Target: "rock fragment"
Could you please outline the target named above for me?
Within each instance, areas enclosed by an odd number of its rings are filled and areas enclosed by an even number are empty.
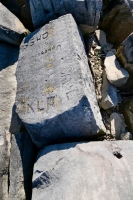
[[[106,110],[113,107],[116,107],[118,103],[117,90],[112,84],[111,85],[107,79],[106,73],[104,70],[103,75],[103,82],[101,92],[102,98],[100,103],[100,107],[101,107]]]
[[[80,23],[79,28],[84,36],[86,36],[95,31],[95,27],[82,24],[81,25]]]
[[[94,200],[107,200],[111,200],[113,199],[118,200],[133,199],[133,192],[132,194],[133,186],[132,170],[133,166],[133,141],[115,141],[113,142],[99,142],[79,143],[59,144],[43,148],[39,153],[34,168],[32,187],[33,187],[32,200],[51,199],[49,200],[62,199],[66,200],[70,199],[83,200],[89,199]]]
[[[100,15],[102,7],[102,0],[84,0],[80,1],[76,0],[40,0],[36,1],[32,0],[29,0],[30,2],[31,13],[32,17],[32,21],[35,29],[39,28],[44,25],[48,23],[51,20],[55,19],[60,16],[70,13],[72,14],[78,24],[85,24],[91,26],[97,27],[98,23],[99,23]],[[39,9],[39,13],[38,11]]]
[[[100,30],[96,30],[95,33],[98,40],[101,46],[103,46],[107,44],[106,37],[106,35],[104,31]]]
[[[129,132],[125,132],[127,133],[123,133],[120,135],[120,139],[123,140],[132,140],[133,139],[133,135]]]
[[[77,26],[72,16],[69,14],[53,21],[25,38],[22,43],[20,49],[20,53],[16,76],[17,76],[17,97],[16,99],[17,113],[24,123],[26,128],[29,132],[33,141],[39,148],[54,141],[54,143],[73,138],[88,137],[100,133],[104,128],[98,105],[96,99],[95,91],[90,70],[88,64],[82,39],[80,36]]]
[[[110,51],[107,54],[104,62],[106,74],[107,74],[107,78],[111,84],[112,84],[116,87],[120,87],[124,85],[127,81],[129,77],[129,75],[126,69],[122,68],[118,60],[117,60],[115,55],[114,52]]]
[[[32,187],[32,179],[33,167],[36,155],[35,148],[27,132],[22,132],[12,135],[12,144],[11,148],[10,165],[10,179],[9,196],[8,200],[15,200],[13,199],[23,200],[27,199],[27,200],[31,199]]]
[[[124,68],[127,70],[130,76],[126,84],[127,85],[124,85],[121,89],[121,91],[130,92],[132,91],[133,93],[133,55],[132,57],[133,53],[133,33],[131,33],[120,45],[117,50],[117,51],[116,55],[119,60]]]
[[[2,41],[10,43],[16,45],[21,45],[19,44],[23,41],[22,40],[29,32],[23,25],[17,17],[13,14],[1,3],[0,4],[0,41]]]
[[[114,113],[111,114],[110,118],[111,130],[111,134],[115,137],[113,138],[120,139],[121,134],[125,133],[126,132],[125,128],[125,124],[123,119],[120,114],[114,112]]]

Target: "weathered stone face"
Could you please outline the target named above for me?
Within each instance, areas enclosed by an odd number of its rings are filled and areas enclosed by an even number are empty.
[[[63,144],[59,144],[45,147],[39,152],[37,160],[34,167],[33,180],[33,187],[32,200],[40,200],[45,199],[56,200],[54,199],[63,200],[73,199],[80,200],[85,200],[89,199],[94,200],[108,200],[106,199],[113,200],[113,199],[118,200],[133,199],[133,170],[132,172],[133,164],[132,158],[133,152],[133,141],[118,141],[116,142],[94,142],[78,144],[79,143]]]
[[[20,48],[20,53],[16,76],[17,76],[17,97],[16,99],[17,113],[24,123],[34,142],[39,147],[41,147],[52,142],[61,142],[64,138],[75,137],[82,137],[97,134],[102,129],[104,129],[98,105],[97,104],[94,87],[84,48],[82,39],[81,38],[75,22],[71,15],[69,14],[58,19],[37,30],[24,39]]]
[[[35,29],[40,27],[47,23],[51,20],[55,19],[60,16],[64,15],[68,13],[71,13],[75,19],[78,24],[87,24],[87,25],[96,27],[98,25],[100,17],[100,13],[102,8],[102,0],[84,0],[80,1],[76,0],[40,0],[36,1],[32,0],[29,0],[30,2],[31,13],[32,17],[33,24],[35,28]],[[38,11],[39,9],[39,13]]]

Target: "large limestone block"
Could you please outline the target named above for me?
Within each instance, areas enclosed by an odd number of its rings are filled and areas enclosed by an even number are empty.
[[[106,74],[107,74],[107,78],[111,84],[112,84],[116,87],[120,87],[126,84],[127,81],[129,77],[129,74],[126,69],[122,68],[122,67],[119,62],[116,58],[115,54],[113,53],[115,52],[109,51],[107,54],[104,62]]]
[[[0,200],[8,200],[8,179],[9,165],[10,149],[10,136],[9,132],[4,129],[0,126]]]
[[[10,179],[9,196],[8,200],[29,200],[31,199],[32,185],[32,181],[33,167],[35,160],[36,153],[35,148],[29,136],[26,132],[19,133],[12,135],[12,144],[11,148],[10,165]]]
[[[33,24],[35,28],[35,29],[40,27],[47,23],[51,20],[55,19],[60,16],[64,15],[68,13],[71,13],[75,19],[78,24],[87,24],[87,25],[96,27],[98,25],[100,17],[100,13],[102,8],[102,0],[80,0],[82,1],[76,0],[40,0],[36,1],[32,0],[28,0],[30,1],[30,5],[32,18]]]
[[[120,45],[117,50],[117,54],[116,55],[119,60],[123,66],[129,73],[130,76],[127,82],[127,84],[122,87],[121,90],[127,92],[127,91],[130,92],[132,91],[133,93],[133,33],[131,33]]]
[[[133,160],[133,141],[116,141],[114,142],[101,142],[79,143],[59,144],[43,148],[38,155],[38,157],[34,166],[33,181],[33,186],[32,200],[41,200],[45,199],[56,200],[54,199],[63,200],[102,200],[118,200],[133,199]]]
[[[4,41],[15,45],[20,45],[20,44],[22,40],[29,32],[23,25],[17,17],[13,14],[1,3],[0,4],[0,41]]]
[[[97,134],[104,129],[100,112],[97,104],[94,86],[90,70],[88,64],[82,39],[81,38],[75,22],[72,16],[69,14],[51,22],[35,32],[26,37],[21,44],[20,51],[19,61],[16,74],[17,78],[17,95],[16,99],[17,113],[24,123],[34,142],[39,147],[41,147],[52,142],[59,142],[67,138],[86,137]]]
[[[116,0],[114,1],[110,1],[108,5],[108,8],[102,17],[100,25],[100,28],[106,32],[108,41],[116,46],[118,46],[122,41],[126,39],[131,32],[133,32],[133,24],[132,9],[129,4],[128,0]]]

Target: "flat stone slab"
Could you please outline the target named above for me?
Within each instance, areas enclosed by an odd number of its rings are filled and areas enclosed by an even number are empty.
[[[33,24],[35,29],[40,27],[47,23],[51,20],[58,18],[60,16],[70,13],[72,14],[78,24],[88,24],[86,25],[97,27],[99,22],[101,10],[102,8],[102,0],[80,0],[82,1],[76,0],[40,0],[36,1],[32,0],[29,0],[30,4],[32,19]]]
[[[107,78],[111,84],[112,84],[116,87],[120,87],[126,84],[127,81],[129,77],[129,74],[126,69],[122,68],[122,67],[119,62],[116,58],[115,54],[113,53],[115,52],[109,51],[107,54],[104,62],[106,74],[107,74]]]
[[[2,41],[7,42],[12,44],[17,45],[19,46],[23,39],[29,32],[23,25],[17,17],[12,13],[1,3],[0,4],[0,41]]]
[[[112,199],[118,200],[133,199],[133,145],[133,141],[116,141],[112,142],[101,142],[79,143],[75,143],[59,144],[43,148],[39,153],[34,167],[32,187],[33,189],[32,200],[40,200],[45,199],[56,200],[54,199],[63,200],[74,200],[89,200],[87,199],[96,200],[114,200]]]
[[[20,49],[19,61],[16,74],[17,80],[17,93],[16,100],[17,112],[20,118],[21,118],[30,134],[33,141],[38,147],[41,147],[52,142],[59,142],[65,139],[79,137],[86,137],[99,134],[100,130],[104,130],[103,124],[96,98],[94,86],[85,51],[82,39],[80,35],[76,24],[71,14],[69,14],[51,22],[40,29],[37,30],[25,38],[22,43]]]

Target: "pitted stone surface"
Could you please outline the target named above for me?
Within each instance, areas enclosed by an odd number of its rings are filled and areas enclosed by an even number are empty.
[[[97,104],[93,81],[87,60],[82,40],[78,31],[77,26],[72,16],[69,13],[68,15],[61,17],[57,20],[53,21],[26,37],[23,41],[20,48],[20,53],[16,76],[17,76],[17,96],[16,100],[17,112],[20,118],[21,118],[30,134],[32,139],[37,146],[41,147],[52,142],[61,142],[64,138],[75,137],[87,137],[91,135],[97,134],[100,130],[104,128],[99,108]]]
[[[32,200],[41,200],[45,199],[54,200],[56,199],[61,200],[100,200],[114,200],[112,199],[118,200],[133,199],[133,145],[132,141],[116,141],[114,142],[101,142],[79,143],[60,144],[46,147],[41,150],[39,154],[34,167],[33,180],[33,186]]]
[[[55,19],[60,16],[64,15],[68,13],[71,13],[75,19],[78,24],[87,24],[87,25],[96,27],[98,25],[100,17],[100,15],[102,7],[102,0],[81,0],[83,1],[75,0],[40,0],[36,1],[32,0],[28,0],[30,1],[30,5],[32,18],[33,24],[35,28],[38,28],[46,24],[51,20]],[[38,11],[39,9],[39,13]]]
[[[26,36],[29,32],[23,25],[17,17],[12,13],[1,3],[0,4],[0,41],[2,41],[10,43],[16,45],[20,45],[20,44],[25,36]]]

